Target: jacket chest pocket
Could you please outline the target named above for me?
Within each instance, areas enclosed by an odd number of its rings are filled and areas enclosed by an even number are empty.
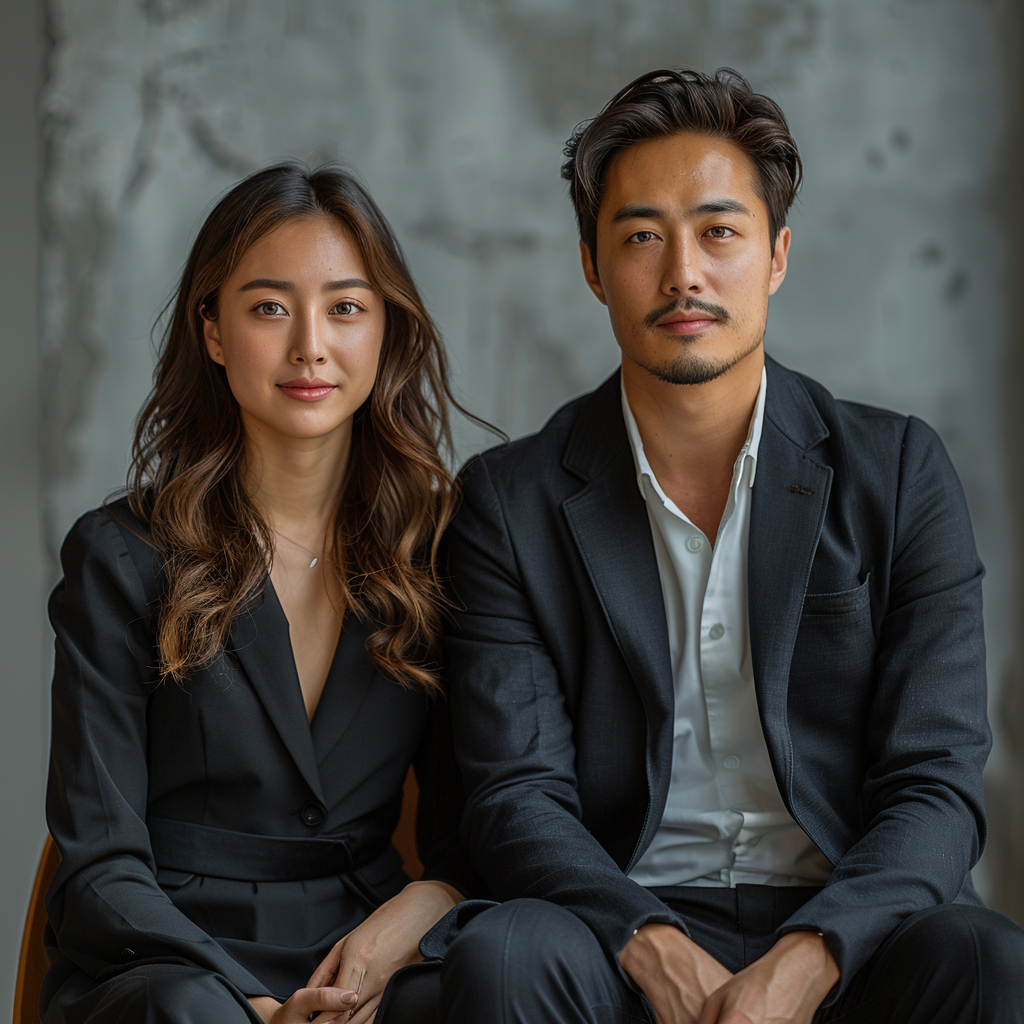
[[[845,721],[852,725],[863,717],[869,700],[876,643],[871,618],[869,576],[857,588],[831,593],[806,594],[790,668],[790,700],[800,702],[803,711],[816,712],[833,722]]]

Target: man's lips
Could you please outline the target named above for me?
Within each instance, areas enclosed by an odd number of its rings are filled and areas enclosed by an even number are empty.
[[[716,318],[710,317],[705,314],[692,312],[681,312],[673,315],[659,322],[657,326],[672,334],[683,335],[689,335],[701,333],[718,322]]]
[[[335,390],[336,386],[318,378],[309,379],[300,378],[281,383],[276,385],[283,393],[297,400],[310,402],[321,400]]]

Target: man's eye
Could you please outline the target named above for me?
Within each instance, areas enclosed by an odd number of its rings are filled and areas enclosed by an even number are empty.
[[[734,233],[732,229],[725,226],[715,226],[707,230],[708,235],[714,238],[725,238]]]
[[[260,304],[255,308],[262,314],[268,316],[277,316],[284,312],[283,308],[280,303],[272,301],[268,301]]]
[[[651,231],[638,231],[631,236],[632,240],[641,243],[645,243],[650,241],[656,237],[655,233]]]

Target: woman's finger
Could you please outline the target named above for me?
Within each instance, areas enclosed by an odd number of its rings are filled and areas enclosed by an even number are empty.
[[[381,994],[377,994],[359,1006],[355,1013],[350,1019],[349,1024],[368,1024],[376,1014],[379,1005],[381,1000]],[[343,1020],[342,1024],[346,1024]]]
[[[342,953],[345,940],[344,938],[333,946],[324,959],[316,969],[307,984],[306,988],[317,988],[330,986],[334,984],[342,958]]]
[[[349,1011],[357,1004],[357,998],[354,992],[341,990],[330,987],[303,988],[294,993],[284,1005],[286,1024],[304,1024],[312,1014],[322,1014],[323,1024],[336,1017],[345,1020]]]

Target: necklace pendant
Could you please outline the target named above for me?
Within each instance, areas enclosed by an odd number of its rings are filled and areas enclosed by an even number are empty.
[[[310,563],[309,568],[313,568],[317,563],[318,561],[318,557],[314,557]]]

